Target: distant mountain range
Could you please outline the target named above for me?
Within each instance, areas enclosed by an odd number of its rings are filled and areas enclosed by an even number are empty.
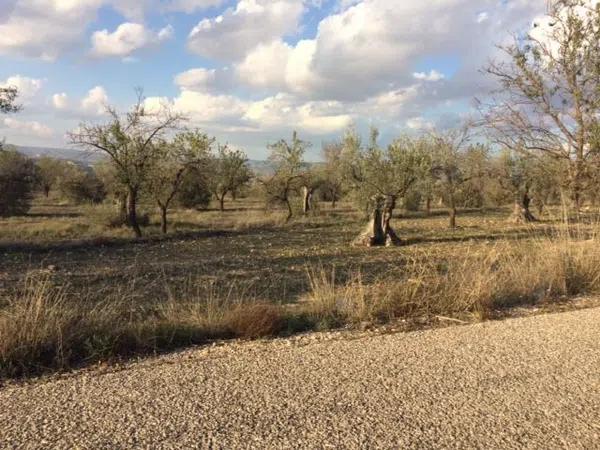
[[[32,158],[39,158],[45,156],[72,161],[84,166],[90,166],[105,157],[101,154],[96,152],[88,152],[70,148],[34,147],[36,146],[13,146],[20,152]],[[249,160],[249,165],[254,172],[261,175],[265,175],[271,172],[270,164],[268,161],[256,160]]]
[[[101,154],[93,152],[88,152],[75,149],[63,148],[40,147],[26,146],[15,146],[18,151],[32,158],[39,158],[45,156],[49,156],[54,158],[68,160],[76,162],[79,164],[89,166],[104,158]]]

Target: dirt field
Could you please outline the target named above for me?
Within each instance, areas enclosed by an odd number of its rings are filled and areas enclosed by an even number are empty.
[[[407,260],[414,258],[444,258],[456,252],[463,252],[468,241],[470,251],[514,239],[531,240],[555,233],[555,222],[550,220],[531,226],[515,226],[507,224],[508,210],[464,211],[459,218],[459,229],[448,230],[445,210],[435,211],[430,217],[422,213],[399,214],[394,222],[397,232],[408,244],[399,248],[373,249],[352,248],[349,244],[362,228],[365,221],[346,203],[333,210],[325,207],[314,216],[297,220],[287,225],[282,225],[282,212],[265,212],[259,202],[242,201],[227,205],[228,211],[177,211],[172,214],[172,233],[164,239],[158,234],[158,223],[152,223],[146,230],[148,237],[140,242],[131,239],[127,228],[111,229],[94,222],[95,217],[88,217],[89,209],[49,204],[40,200],[27,217],[0,220],[0,287],[5,291],[19,284],[25,274],[32,271],[50,271],[56,279],[69,285],[71,289],[95,296],[103,296],[109,291],[131,288],[133,282],[140,298],[168,295],[165,288],[177,290],[199,279],[236,285],[241,290],[258,299],[286,303],[297,301],[307,289],[307,268],[317,267],[335,271],[337,279],[343,283],[351,273],[361,272],[366,278],[388,276],[399,270]]]

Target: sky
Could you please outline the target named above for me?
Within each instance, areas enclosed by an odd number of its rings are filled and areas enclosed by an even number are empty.
[[[307,159],[318,160],[322,144],[340,137],[348,126],[354,126],[364,134],[372,124],[379,128],[384,141],[402,134],[455,126],[473,112],[473,99],[485,97],[495,86],[494,81],[480,72],[489,60],[501,57],[496,45],[506,43],[512,35],[528,31],[534,21],[544,15],[546,0],[0,0],[0,86],[17,86],[24,109],[18,114],[0,116],[0,135],[13,144],[52,147],[67,147],[66,133],[82,122],[103,122],[107,103],[125,112],[135,100],[135,87],[143,88],[149,106],[165,104],[187,116],[189,125],[243,150],[252,158],[261,159],[267,155],[267,143],[291,137],[293,129],[313,144]]]

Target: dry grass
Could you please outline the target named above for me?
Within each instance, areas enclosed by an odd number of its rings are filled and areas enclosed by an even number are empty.
[[[0,220],[0,244],[11,241],[21,245],[7,245],[0,261],[0,376],[23,376],[139,354],[150,354],[222,338],[254,338],[310,330],[438,315],[482,319],[503,308],[527,303],[548,302],[571,295],[600,293],[600,256],[594,215],[568,227],[556,217],[531,225],[519,226],[505,222],[509,210],[465,211],[459,218],[460,228],[448,230],[446,213],[440,210],[429,216],[411,213],[394,219],[395,228],[408,245],[400,248],[362,249],[347,245],[364,226],[363,217],[345,203],[332,210],[325,205],[316,213],[285,224],[285,211],[265,211],[261,202],[248,199],[227,205],[227,212],[176,210],[171,215],[170,237],[134,242],[126,228],[110,228],[105,220],[112,212],[102,206],[85,208],[39,203],[29,216]],[[146,230],[148,236],[160,234],[154,216]],[[78,245],[64,246],[65,239]]]
[[[217,288],[210,282],[195,286],[186,298],[170,298],[165,302],[141,302],[135,298],[135,293],[112,297],[100,302],[91,302],[86,299],[73,299],[66,288],[56,286],[49,275],[30,275],[21,290],[7,299],[4,306],[0,308],[0,378],[26,376],[119,357],[160,352],[185,346],[203,343],[210,339],[243,338],[253,339],[278,334],[284,326],[283,310],[275,305],[262,303],[250,298],[242,298],[235,290]]]
[[[367,282],[359,272],[346,284],[336,284],[335,272],[320,268],[307,270],[311,289],[297,309],[260,301],[236,286],[206,281],[190,281],[183,291],[174,295],[167,284],[167,301],[141,301],[136,295],[134,282],[130,292],[124,292],[99,302],[83,298],[75,299],[67,288],[56,286],[49,274],[31,275],[19,291],[8,297],[0,311],[0,376],[9,377],[29,375],[52,370],[63,370],[80,364],[133,355],[153,353],[205,342],[210,339],[237,338],[253,339],[307,328],[316,329],[355,325],[365,322],[383,323],[394,319],[441,315],[462,317],[466,314],[483,320],[495,310],[517,305],[550,301],[571,295],[600,293],[600,250],[596,240],[576,241],[566,238],[557,240],[541,239],[519,245],[508,242],[481,247],[466,243],[462,254],[434,261],[425,252],[410,259],[399,278],[386,276]]]
[[[569,296],[600,293],[600,251],[596,240],[577,241],[566,240],[538,240],[527,243],[504,242],[490,245],[487,249],[465,243],[463,252],[444,259],[431,260],[426,254],[412,258],[406,266],[400,278],[391,278],[384,275],[374,282],[366,283],[360,273],[355,274],[350,282],[340,286],[335,281],[335,274],[322,269],[308,271],[311,290],[305,297],[306,307],[309,313],[322,327],[365,322],[383,322],[399,318],[439,315],[471,315],[482,319],[488,317],[492,311],[513,306],[554,300]]]

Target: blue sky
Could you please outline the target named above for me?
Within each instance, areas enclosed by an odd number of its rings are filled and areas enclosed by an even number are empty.
[[[125,110],[134,99],[134,87],[143,87],[149,105],[166,104],[189,117],[189,127],[197,127],[247,151],[251,158],[264,158],[267,143],[291,135],[293,128],[314,144],[309,158],[318,159],[321,143],[339,137],[350,124],[364,132],[372,124],[379,126],[385,141],[405,132],[418,133],[434,127],[450,127],[470,112],[472,98],[485,95],[493,86],[478,72],[488,59],[496,56],[494,44],[503,42],[511,32],[527,30],[535,17],[543,13],[545,0],[117,0],[1,0],[9,6],[0,11],[0,85],[15,85],[20,89],[24,112],[0,118],[0,135],[19,145],[66,146],[65,133],[84,121],[102,121],[105,102]]]

